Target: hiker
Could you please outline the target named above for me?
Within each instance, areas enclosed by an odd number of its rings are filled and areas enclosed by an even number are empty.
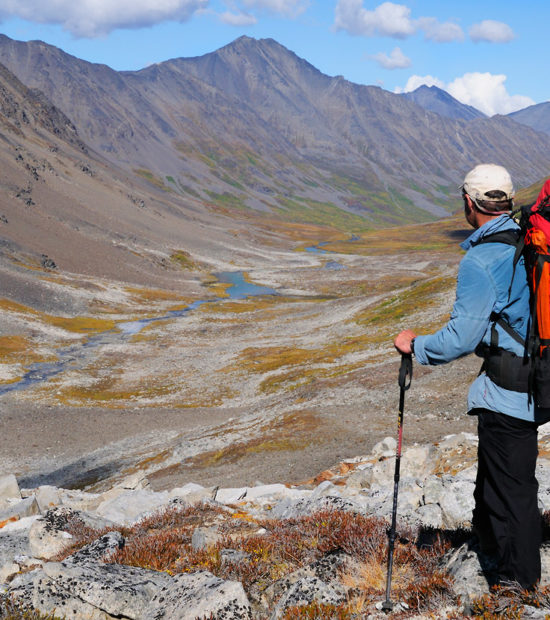
[[[475,503],[472,525],[482,550],[495,556],[498,562],[497,584],[518,583],[524,588],[533,588],[541,578],[540,549],[542,524],[537,501],[538,484],[535,474],[537,454],[537,427],[549,419],[547,410],[536,408],[528,394],[528,365],[523,361],[524,347],[516,336],[526,339],[530,313],[527,275],[522,255],[514,271],[515,246],[503,240],[503,231],[520,230],[511,216],[514,192],[512,181],[506,168],[493,164],[481,164],[472,169],[463,180],[462,193],[466,220],[476,230],[460,245],[467,252],[459,265],[455,303],[448,323],[434,335],[418,336],[408,328],[394,339],[394,346],[402,353],[413,354],[419,363],[433,365],[445,363],[474,352],[485,359],[482,371],[472,384],[468,396],[468,413],[478,417],[478,469],[474,494]],[[491,362],[498,362],[497,376],[492,372],[493,381],[484,370]]]

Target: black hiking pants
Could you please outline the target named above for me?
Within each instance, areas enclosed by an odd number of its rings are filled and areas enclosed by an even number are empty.
[[[482,547],[490,547],[498,559],[498,576],[500,581],[517,581],[524,589],[533,586],[540,580],[541,572],[540,551],[542,523],[537,500],[538,484],[535,474],[536,461],[538,455],[537,424],[485,409],[474,409],[468,413],[478,415],[478,470],[474,494],[475,506],[473,517],[473,526],[478,533]]]

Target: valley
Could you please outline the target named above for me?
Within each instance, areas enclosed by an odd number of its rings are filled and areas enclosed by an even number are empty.
[[[550,166],[550,136],[503,117],[466,119],[460,106],[456,118],[446,118],[398,95],[326,76],[272,40],[241,39],[202,58],[173,60],[136,72],[116,72],[103,65],[91,65],[40,42],[21,43],[0,36],[0,147],[0,421],[0,469],[16,475],[22,488],[48,484],[70,488],[104,489],[138,471],[158,490],[192,482],[225,486],[276,482],[301,483],[343,459],[367,453],[382,438],[395,433],[399,358],[392,346],[393,336],[407,326],[425,334],[443,325],[452,306],[460,242],[469,234],[461,215],[458,182],[471,164],[497,154],[523,189],[517,202],[532,200]],[[405,441],[426,443],[475,426],[465,414],[466,388],[479,369],[479,360],[467,358],[443,368],[415,368],[414,384],[407,401]],[[457,103],[446,98],[442,110],[455,110]],[[234,296],[236,280],[249,291]]]

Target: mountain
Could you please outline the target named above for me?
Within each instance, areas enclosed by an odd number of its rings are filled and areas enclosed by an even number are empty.
[[[515,121],[530,127],[540,132],[550,134],[550,102],[543,102],[512,113],[507,115]]]
[[[485,114],[473,107],[461,103],[445,91],[435,86],[430,86],[422,85],[412,92],[402,93],[402,96],[425,109],[438,114],[441,116],[453,119],[470,120],[478,118],[486,118]]]
[[[163,191],[140,176],[136,176],[106,160],[83,141],[75,124],[41,92],[27,87],[4,66],[0,64],[0,283],[2,297],[52,314],[79,313],[98,296],[79,278],[94,277],[141,286],[160,287],[176,292],[200,290],[200,284],[189,277],[189,269],[199,270],[201,266],[190,259],[190,255],[216,256],[219,262],[236,257],[235,242],[227,218],[209,212],[194,199]],[[61,286],[54,282],[60,275],[77,278],[78,285]],[[245,252],[254,253],[244,235],[240,235],[239,246]],[[5,316],[1,334],[9,323]],[[181,271],[184,263],[188,271]]]
[[[480,161],[495,161],[508,167],[518,185],[529,184],[542,177],[550,167],[550,138],[504,117],[480,118],[469,121],[448,118],[426,110],[406,98],[375,87],[356,85],[340,77],[329,77],[272,39],[257,40],[245,37],[203,57],[175,59],[132,72],[117,72],[106,66],[82,61],[40,41],[24,43],[0,36],[0,59],[27,86],[40,89],[75,124],[81,138],[97,153],[166,192],[201,201],[206,210],[256,218],[322,224],[348,230],[405,222],[429,220],[452,211],[456,187],[466,170]]]

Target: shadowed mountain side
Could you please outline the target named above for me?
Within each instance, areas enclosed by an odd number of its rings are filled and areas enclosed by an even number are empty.
[[[205,217],[203,207],[194,199],[156,189],[144,180],[117,168],[86,147],[70,120],[41,93],[27,88],[4,67],[0,66],[0,275],[2,296],[43,311],[57,314],[85,312],[86,304],[94,299],[94,285],[83,281],[74,286],[60,286],[52,293],[52,282],[61,274],[78,274],[130,284],[163,288],[174,292],[199,293],[202,264],[191,258],[191,254],[209,258],[216,255],[218,267],[233,257],[235,244],[225,216],[210,214]],[[248,248],[243,238],[238,247]]]
[[[302,211],[304,204],[309,208],[320,203],[361,217],[356,221],[379,226],[400,221],[425,221],[445,214],[450,207],[449,197],[467,169],[480,161],[496,161],[509,167],[518,184],[532,183],[550,169],[550,138],[505,119],[450,120],[377,87],[356,85],[339,77],[328,77],[272,39],[257,40],[243,37],[215,52],[196,58],[170,60],[136,72],[116,72],[104,65],[89,64],[42,42],[20,43],[1,36],[0,58],[25,84],[42,90],[74,123],[83,139],[105,157],[134,171],[160,187],[212,202],[216,208],[273,210],[284,219],[300,218],[311,221],[312,215]]]

